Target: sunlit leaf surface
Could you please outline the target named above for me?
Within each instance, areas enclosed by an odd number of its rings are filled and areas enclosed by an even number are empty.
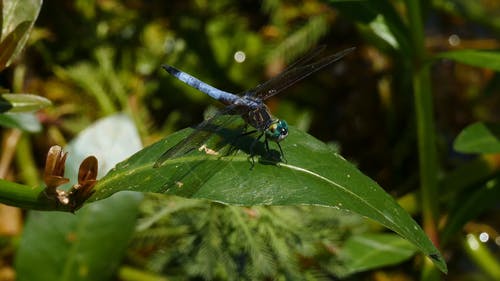
[[[438,57],[443,58],[451,59],[456,61],[462,63],[478,67],[488,68],[496,71],[500,71],[500,52],[487,51],[477,50],[458,50],[454,51],[444,52],[438,55]]]
[[[442,258],[416,222],[386,193],[372,180],[361,173],[357,168],[329,149],[327,145],[304,133],[292,128],[290,135],[282,144],[287,163],[272,161],[280,156],[275,144],[271,144],[271,151],[267,154],[262,143],[256,144],[254,148],[254,166],[248,155],[254,136],[242,136],[236,123],[231,127],[218,132],[223,138],[241,151],[235,154],[230,153],[231,148],[221,146],[221,138],[215,137],[184,156],[168,160],[161,167],[153,168],[154,163],[163,152],[190,134],[191,128],[181,131],[144,149],[118,165],[95,186],[96,192],[89,200],[100,200],[122,190],[129,190],[164,193],[193,198],[202,198],[224,203],[240,205],[284,205],[307,204],[326,206],[353,211],[381,223],[415,244],[419,249],[432,258],[443,271],[446,267]]]
[[[35,111],[46,107],[51,105],[50,100],[40,96],[29,94],[22,94],[18,93],[16,94],[3,94],[0,100],[0,113],[2,108],[8,109],[8,112],[14,113]]]

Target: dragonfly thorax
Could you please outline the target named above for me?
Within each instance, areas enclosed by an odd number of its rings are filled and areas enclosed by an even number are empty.
[[[234,101],[234,104],[241,105],[251,108],[258,108],[263,106],[264,104],[262,100],[251,96],[247,94],[239,98],[238,100]]]
[[[265,130],[266,138],[268,139],[277,142],[279,142],[286,138],[288,134],[288,126],[286,121],[277,119]]]

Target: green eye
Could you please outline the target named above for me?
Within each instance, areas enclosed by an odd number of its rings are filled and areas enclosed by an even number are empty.
[[[270,126],[269,127],[266,131],[266,135],[267,139],[277,142],[279,142],[286,138],[288,134],[288,126],[286,121],[284,120],[278,120]]]

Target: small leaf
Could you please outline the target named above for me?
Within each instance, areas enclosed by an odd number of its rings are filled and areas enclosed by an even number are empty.
[[[387,266],[398,264],[408,259],[416,253],[417,248],[411,243],[397,235],[393,234],[377,234],[373,233],[369,234],[355,235],[350,237],[342,247],[341,257],[343,265],[346,269],[345,275],[349,275],[354,273]]]
[[[468,126],[461,132],[455,140],[454,145],[454,149],[460,152],[467,153],[500,153],[500,125],[496,124],[490,124],[479,122]]]
[[[378,15],[374,20],[369,23],[369,26],[374,34],[375,34],[389,45],[395,49],[399,49],[399,44],[395,37],[394,36],[390,31],[387,24],[386,25],[385,19],[382,15]]]
[[[229,204],[244,205],[287,205],[308,204],[326,206],[353,211],[381,223],[415,244],[418,248],[430,257],[435,257],[434,261],[441,270],[446,271],[446,266],[440,254],[415,221],[381,188],[338,154],[331,151],[328,146],[309,135],[291,128],[289,138],[281,143],[288,163],[274,163],[267,158],[259,155],[280,154],[275,149],[266,154],[262,141],[254,145],[255,156],[259,162],[252,166],[248,153],[254,140],[252,136],[240,136],[235,144],[240,150],[237,154],[224,156],[226,153],[209,154],[196,149],[184,156],[168,160],[158,168],[153,168],[155,161],[168,149],[190,134],[191,128],[181,131],[142,150],[118,165],[96,184],[94,195],[88,200],[101,200],[121,190],[132,190],[146,192],[157,192],[192,198],[202,198]],[[226,132],[219,132],[224,139],[234,139],[234,134],[229,127]],[[210,141],[200,147],[207,147],[218,152],[224,151],[216,149],[218,144]]]
[[[2,99],[0,99],[0,108],[9,108],[8,112],[12,113],[27,112],[35,111],[46,107],[51,105],[51,101],[43,97],[35,95],[29,94],[1,94]]]
[[[2,17],[0,51],[0,70],[10,65],[13,61],[23,49],[29,37],[31,29],[33,28],[34,23],[38,16],[42,5],[42,0],[17,0],[15,1],[2,1]]]
[[[0,41],[0,50],[2,50],[0,53],[0,71],[9,66],[11,62],[15,57],[15,53],[18,52],[18,44],[19,42],[27,32],[30,26],[30,22],[23,22],[16,27],[16,29],[7,36]]]
[[[24,131],[31,132],[38,132],[42,129],[40,122],[34,114],[30,113],[6,113],[4,114],[0,114],[0,126],[13,128],[17,128]]]
[[[461,50],[445,52],[439,54],[435,57],[450,59],[455,61],[473,66],[491,69],[496,71],[500,71],[500,52],[489,51],[468,49],[469,50]]]

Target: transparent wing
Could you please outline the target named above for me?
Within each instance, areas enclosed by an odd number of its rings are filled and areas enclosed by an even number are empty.
[[[154,165],[154,170],[158,181],[162,182],[161,192],[166,193],[171,193],[181,196],[191,197],[196,193],[198,189],[208,182],[213,176],[218,174],[223,168],[231,163],[233,158],[239,150],[247,151],[254,139],[249,136],[243,135],[243,131],[246,126],[244,121],[237,115],[231,115],[223,114],[227,109],[208,119],[200,124],[188,137],[179,142],[158,158]]]
[[[238,115],[226,116],[228,114],[233,111],[235,106],[230,105],[219,111],[213,116],[205,120],[196,126],[195,130],[187,137],[172,147],[160,156],[154,165],[155,168],[159,167],[167,160],[183,156],[192,151],[200,149],[211,137],[215,132],[215,134],[219,132],[229,124],[239,117]],[[207,148],[212,150],[215,148]]]
[[[322,47],[316,49],[293,64],[280,74],[266,82],[244,93],[264,100],[281,92],[301,80],[334,62],[338,61],[346,55],[353,51],[355,47],[350,48],[318,60],[318,61],[310,63],[313,60],[325,49]]]
[[[326,48],[326,45],[320,45],[298,59],[291,64],[287,66],[288,67],[279,74],[285,73],[293,68],[297,66],[304,65],[305,65],[316,57],[323,53]]]

